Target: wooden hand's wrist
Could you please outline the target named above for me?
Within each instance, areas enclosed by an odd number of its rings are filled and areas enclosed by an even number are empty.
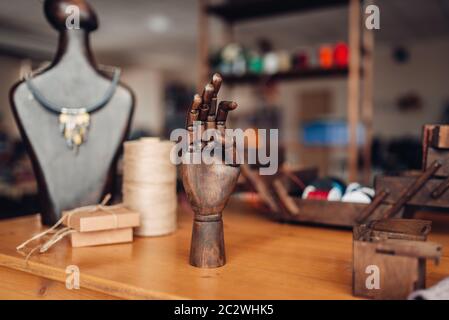
[[[194,217],[194,220],[200,222],[207,222],[220,221],[222,218],[222,213],[220,212],[221,213],[216,213],[200,214],[196,213]]]

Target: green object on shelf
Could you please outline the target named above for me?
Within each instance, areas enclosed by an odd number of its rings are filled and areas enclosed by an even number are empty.
[[[261,74],[263,71],[263,59],[258,55],[254,55],[250,56],[248,64],[248,69],[250,73],[259,74]]]

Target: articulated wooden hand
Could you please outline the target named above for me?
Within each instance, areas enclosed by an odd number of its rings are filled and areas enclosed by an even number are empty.
[[[187,116],[186,126],[190,136],[188,152],[184,155],[184,159],[189,159],[191,162],[183,161],[181,168],[182,181],[190,203],[195,213],[193,228],[190,261],[193,266],[210,268],[225,265],[225,257],[222,212],[236,184],[240,171],[240,167],[236,164],[236,153],[233,139],[226,139],[225,131],[228,112],[236,108],[237,104],[233,102],[223,101],[217,105],[217,97],[222,81],[220,74],[215,74],[211,82],[205,88],[202,96],[196,95]],[[209,133],[200,136],[204,132]],[[195,132],[199,133],[197,138]]]

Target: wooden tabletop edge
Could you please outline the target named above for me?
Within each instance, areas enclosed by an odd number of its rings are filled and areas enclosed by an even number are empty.
[[[80,279],[80,288],[88,289],[94,291],[99,292],[120,298],[134,300],[189,300],[189,298],[155,291],[148,290],[118,282],[104,279],[94,276],[86,274],[81,274]],[[41,263],[30,260],[26,262],[24,257],[16,257],[0,253],[0,266],[28,273],[36,276],[64,283],[66,282],[67,275],[64,270]]]

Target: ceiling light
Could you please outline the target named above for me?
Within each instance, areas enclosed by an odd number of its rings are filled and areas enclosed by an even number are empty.
[[[147,23],[149,30],[155,33],[163,33],[168,31],[170,27],[170,21],[167,16],[161,15],[155,15],[150,17],[149,16]]]

